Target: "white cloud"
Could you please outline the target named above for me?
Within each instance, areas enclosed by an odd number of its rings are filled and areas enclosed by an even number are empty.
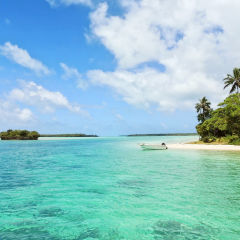
[[[68,6],[72,5],[76,5],[80,4],[88,6],[92,6],[93,5],[91,0],[45,0],[53,7],[61,4],[64,5]]]
[[[205,95],[215,102],[223,98],[223,84],[222,79],[235,67],[240,65],[239,44],[240,30],[238,24],[240,17],[238,9],[240,9],[240,2],[235,0],[214,0],[210,2],[206,0],[199,1],[195,0],[133,0],[129,1],[123,0],[122,5],[125,11],[122,17],[109,15],[107,3],[103,3],[90,15],[92,32],[102,43],[107,49],[113,53],[118,63],[117,69],[113,72],[104,72],[100,70],[90,71],[87,76],[96,84],[101,84],[109,86],[116,90],[128,103],[141,106],[157,105],[160,109],[193,108],[194,103],[201,97]],[[153,67],[150,63],[155,63]],[[163,65],[165,70],[161,70]]]
[[[61,108],[69,110],[69,111],[77,113],[86,115],[87,113],[83,110],[81,108],[78,104],[74,104],[70,103],[66,97],[62,94],[60,92],[56,92],[50,91],[37,84],[33,82],[28,82],[22,81],[21,84],[21,88],[17,88],[12,90],[9,95],[9,99],[13,100],[11,101],[21,102],[30,106],[34,106],[38,107],[41,111],[48,112],[54,112],[56,109]]]
[[[151,68],[147,68],[133,72],[125,70],[117,70],[114,72],[104,72],[100,70],[90,71],[88,74],[89,79],[95,84],[101,84],[110,86],[118,92],[127,103],[141,107],[147,108],[156,103],[159,110],[171,110],[189,108],[193,107],[194,101],[198,100],[201,96],[205,95],[209,96],[213,94],[216,95],[221,89],[215,80],[207,78],[204,74],[198,73],[193,73],[189,79],[189,71],[180,70],[176,70],[176,72],[170,73],[163,73]]]
[[[0,99],[0,113],[1,117],[0,122],[3,123],[12,123],[20,121],[20,123],[23,123],[28,122],[33,120],[33,115],[30,109],[26,108],[20,108],[18,107],[14,104],[8,101],[5,101]]]
[[[22,66],[28,68],[32,70],[38,74],[49,74],[50,72],[50,70],[42,63],[40,61],[33,58],[32,58],[26,50],[20,48],[16,45],[11,44],[10,42],[6,42],[4,45],[0,45],[0,55],[2,55],[13,61]]]
[[[28,121],[28,120],[32,119],[32,115],[33,115],[31,111],[32,110],[30,110],[26,108],[22,109],[16,109],[16,113],[17,112],[20,119],[24,121]]]
[[[59,92],[52,92],[33,82],[28,82],[21,80],[21,87],[14,89],[8,93],[4,93],[4,97],[0,98],[0,124],[6,128],[18,127],[22,127],[26,128],[33,124],[39,123],[40,117],[37,116],[38,111],[45,113],[54,112],[60,109],[65,109],[74,113],[79,114],[85,117],[89,117],[89,113],[82,109],[81,105],[71,103],[66,97]],[[33,115],[32,109],[35,113]]]
[[[86,81],[83,80],[82,76],[76,68],[71,68],[66,65],[67,64],[61,63],[60,64],[61,67],[64,71],[64,73],[62,77],[65,79],[71,79],[76,80],[77,84],[77,87],[82,89],[86,89],[87,88],[87,84]]]

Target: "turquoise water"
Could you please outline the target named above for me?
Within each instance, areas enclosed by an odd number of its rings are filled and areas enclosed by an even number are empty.
[[[192,150],[142,151],[137,144],[143,142],[181,142],[190,141],[192,137],[118,137],[114,138],[100,138],[36,141],[0,141],[0,240],[36,239],[57,240],[61,239],[116,240],[120,239],[139,240],[229,240],[235,240],[240,239],[240,154],[232,152],[200,151]]]

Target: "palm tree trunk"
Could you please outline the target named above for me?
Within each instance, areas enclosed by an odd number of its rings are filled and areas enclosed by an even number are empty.
[[[237,87],[237,94],[240,101],[239,87]]]

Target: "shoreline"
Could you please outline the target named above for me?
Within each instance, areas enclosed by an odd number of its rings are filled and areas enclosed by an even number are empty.
[[[228,151],[240,151],[240,146],[234,145],[222,145],[204,144],[196,144],[182,143],[178,143],[176,144],[167,144],[168,149],[191,150],[211,150]]]

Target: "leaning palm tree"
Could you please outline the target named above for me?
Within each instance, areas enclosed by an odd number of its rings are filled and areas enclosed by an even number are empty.
[[[230,94],[236,91],[238,93],[239,93],[240,83],[240,69],[238,68],[234,68],[233,71],[233,75],[227,74],[227,76],[228,77],[224,78],[224,85],[225,83],[224,89],[230,86],[231,86]]]
[[[197,111],[198,115],[198,121],[202,123],[207,119],[211,117],[212,108],[211,107],[211,103],[206,99],[208,98],[204,97],[198,101],[200,102],[196,104],[195,107]]]

